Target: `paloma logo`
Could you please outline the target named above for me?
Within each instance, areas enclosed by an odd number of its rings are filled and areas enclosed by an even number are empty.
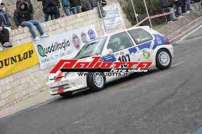
[[[59,71],[60,70],[63,72],[110,72],[113,70],[134,70],[136,71],[133,72],[137,72],[136,70],[143,70],[144,70],[143,72],[151,66],[152,62],[109,62],[103,61],[101,57],[93,57],[92,61],[90,62],[84,62],[77,59],[67,60],[60,60],[56,65],[51,71],[50,73],[55,73]]]
[[[61,42],[56,42],[52,43],[52,45],[47,47],[43,47],[43,45],[39,44],[37,45],[37,49],[40,56],[43,57],[47,57],[47,55],[55,52],[56,51],[63,50],[61,49],[66,50],[68,46],[69,48],[70,46],[70,41],[68,40],[64,40]]]

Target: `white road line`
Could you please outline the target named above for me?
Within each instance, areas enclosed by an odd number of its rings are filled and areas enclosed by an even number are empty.
[[[200,25],[200,26],[190,32],[181,38],[179,41],[182,41],[192,34],[199,30],[201,27],[202,29],[202,25]]]

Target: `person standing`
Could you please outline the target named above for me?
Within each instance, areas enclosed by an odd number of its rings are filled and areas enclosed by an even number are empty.
[[[10,40],[9,37],[10,39],[9,31],[8,27],[11,27],[11,23],[9,19],[9,16],[5,9],[5,5],[6,4],[2,3],[0,5],[0,42],[3,47],[6,48],[12,47],[11,42],[10,44]],[[1,50],[3,49],[1,48],[0,48]]]
[[[99,0],[90,0],[91,5],[93,8],[97,7],[98,1]]]
[[[64,11],[67,16],[70,16],[72,14],[71,11],[71,5],[70,0],[61,0],[61,1],[63,8]]]
[[[182,16],[183,10],[183,4],[184,0],[175,0],[175,4],[174,2],[176,9],[176,16],[178,17]]]
[[[106,0],[90,0],[90,1],[92,8],[94,8],[98,6],[98,2],[101,3],[102,6],[108,5],[107,4]]]
[[[42,4],[43,8],[44,16],[45,21],[48,21],[50,16],[51,20],[56,19],[60,17],[60,13],[59,8],[60,8],[60,4],[59,0],[42,0]]]
[[[92,5],[91,4],[90,0],[81,0],[81,3],[82,11],[85,11],[83,12],[93,9]]]
[[[24,1],[21,1],[17,7],[19,7],[15,10],[14,15],[14,19],[15,23],[18,27],[20,26],[24,27],[28,27],[31,34],[34,40],[39,40],[39,37],[37,37],[35,31],[34,32],[34,27],[36,27],[36,28],[40,34],[40,37],[43,38],[48,36],[49,35],[45,34],[39,22],[33,19],[33,11],[30,11],[30,7],[29,2],[22,0]]]
[[[81,1],[79,0],[70,0],[72,12],[74,14],[80,13],[81,11]]]
[[[186,0],[186,13],[190,13],[191,9],[191,0]]]
[[[0,6],[0,17],[1,23],[2,23],[4,27],[11,27],[11,17],[6,10],[5,4],[3,3],[1,3]]]
[[[169,16],[169,20],[171,21],[175,21],[176,19],[174,7],[174,1],[170,0],[160,0],[160,3],[161,7],[164,11],[168,10],[171,14]]]

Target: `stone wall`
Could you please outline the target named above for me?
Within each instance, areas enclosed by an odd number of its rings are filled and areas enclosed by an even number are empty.
[[[9,107],[32,96],[39,94],[41,92],[48,91],[48,87],[46,85],[48,73],[49,69],[45,70],[41,70],[39,69],[39,65],[38,65],[29,69],[15,74],[7,77],[0,80],[0,110],[4,108]],[[101,23],[100,19],[97,14],[97,10],[94,10],[87,12],[67,17],[65,17],[55,20],[47,22],[42,24],[44,29],[49,35],[78,28],[90,25],[95,25],[98,35],[103,35],[103,31],[100,23]],[[19,44],[30,41],[31,39],[32,41],[31,36],[27,28],[19,28],[21,29],[16,29],[11,32],[12,42],[14,45]]]
[[[26,100],[34,96],[38,96],[40,93],[44,92],[48,92],[49,89],[46,84],[49,69],[45,70],[41,70],[39,69],[39,65],[36,65],[36,66],[18,73],[12,75],[2,79],[0,79],[0,111],[15,105],[16,104]],[[102,22],[100,18],[98,16],[97,11],[96,9],[90,11],[81,13],[76,15],[65,17],[55,20],[50,21],[42,24],[42,25],[44,29],[49,35],[59,33],[65,31],[72,30],[81,27],[88,26],[93,24],[95,26],[98,36],[100,36],[104,34],[104,32],[102,28]],[[11,31],[11,41],[14,45],[14,46],[18,45],[22,43],[32,41],[31,36],[27,28],[21,28]]]
[[[59,18],[61,19],[52,20],[41,24],[45,32],[49,34],[50,35],[74,29],[88,25],[93,24],[95,25],[99,36],[103,34],[103,30],[102,30],[100,18],[98,17],[97,10],[90,10],[92,11],[85,12],[78,14],[70,16],[64,17]],[[12,44],[20,44],[32,40],[31,35],[28,30],[28,28],[20,28],[13,30],[11,33],[11,40]]]
[[[34,8],[34,18],[40,21],[41,22],[45,21],[44,20],[44,15],[42,11],[42,3],[37,1],[38,0],[31,0],[32,3]],[[13,15],[13,13],[16,8],[15,6],[16,0],[2,0],[5,4],[6,2],[7,9],[11,15],[12,17]],[[108,4],[114,3],[118,3],[118,0],[107,0]],[[65,16],[64,13],[63,8],[62,10],[62,6],[61,5],[60,12],[61,16]]]

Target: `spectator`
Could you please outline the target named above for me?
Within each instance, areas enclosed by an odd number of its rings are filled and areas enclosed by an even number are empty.
[[[90,0],[91,4],[91,5],[93,8],[97,7],[98,0]]]
[[[6,48],[12,47],[11,43],[9,41],[9,30],[5,27],[10,27],[11,25],[8,14],[6,12],[4,3],[1,3],[0,6],[0,42],[3,47]]]
[[[185,0],[175,0],[176,14],[177,18],[178,17],[182,16],[182,11],[183,1]]]
[[[4,3],[1,3],[0,6],[0,18],[1,22],[4,27],[11,27],[11,18],[10,20],[11,16],[7,13],[6,8]]]
[[[98,7],[97,6],[99,1],[101,3],[102,5],[103,6],[107,5],[107,4],[106,0],[90,0],[92,8]]]
[[[3,47],[6,48],[12,47],[11,43],[9,41],[9,30],[7,29],[3,26],[2,27],[0,23],[0,42]],[[0,48],[1,51],[3,49],[1,48]]]
[[[191,7],[191,0],[182,0],[182,13],[190,13]]]
[[[42,0],[43,10],[45,17],[45,21],[48,21],[50,16],[51,20],[59,18],[60,16],[59,7],[60,9],[60,1],[58,0]]]
[[[17,0],[16,5],[16,9],[20,9],[20,7],[23,2],[27,3],[29,7],[29,11],[32,16],[32,18],[34,13],[33,6],[30,0]]]
[[[70,0],[61,0],[61,1],[63,8],[64,11],[67,16],[71,15],[71,5]]]
[[[81,0],[81,3],[82,11],[87,11],[93,9],[92,5],[91,4],[90,0]]]
[[[191,0],[186,0],[186,13],[190,13],[191,9]]]
[[[71,4],[71,7],[73,14],[76,14],[81,12],[81,1],[79,0],[70,0]]]
[[[181,0],[182,13],[185,13],[186,11],[186,0]]]
[[[16,6],[19,7],[15,10],[14,15],[14,19],[17,26],[28,27],[30,32],[31,32],[32,36],[34,40],[39,40],[39,37],[37,37],[35,31],[34,32],[34,27],[36,27],[40,34],[42,38],[45,37],[49,36],[48,35],[44,33],[44,32],[39,22],[35,20],[33,20],[33,11],[31,11],[30,7],[31,7],[30,3],[26,1],[25,2],[24,0],[17,4],[20,4]]]
[[[169,20],[171,21],[175,21],[176,19],[174,8],[174,1],[168,0],[160,0],[160,3],[161,7],[164,11],[168,10],[168,11],[172,13],[169,15]]]

